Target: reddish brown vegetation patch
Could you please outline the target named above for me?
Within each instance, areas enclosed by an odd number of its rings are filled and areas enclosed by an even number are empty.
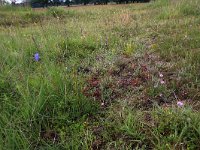
[[[170,64],[160,59],[156,54],[151,53],[147,53],[141,56],[129,57],[123,55],[118,58],[112,67],[108,68],[105,74],[96,73],[91,75],[91,76],[87,81],[85,87],[83,91],[84,95],[88,97],[93,98],[98,101],[105,106],[109,105],[113,100],[122,99],[128,99],[129,103],[134,105],[134,107],[146,109],[152,108],[153,104],[156,103],[161,106],[164,105],[168,105],[173,103],[173,101],[189,99],[190,95],[188,90],[184,87],[187,83],[182,78],[178,76],[178,72],[175,68],[174,64]],[[162,77],[158,76],[161,72]]]

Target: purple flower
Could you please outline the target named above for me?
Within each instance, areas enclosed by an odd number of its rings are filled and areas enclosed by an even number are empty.
[[[39,53],[35,53],[34,55],[34,59],[35,61],[39,61],[40,60],[40,56]]]
[[[165,76],[161,73],[159,73],[159,77],[162,78]]]
[[[165,81],[164,80],[160,80],[161,85],[162,84],[165,84]]]
[[[178,101],[177,104],[178,107],[183,107],[184,105],[184,103],[180,101]]]

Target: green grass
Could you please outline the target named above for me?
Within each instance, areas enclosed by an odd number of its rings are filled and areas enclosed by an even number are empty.
[[[77,7],[53,7],[45,9],[39,9],[7,7],[0,7],[0,87],[0,149],[105,149],[192,149],[199,149],[200,127],[199,111],[200,87],[200,33],[199,0],[188,1],[184,0],[169,1],[157,0],[147,4],[137,4]],[[40,59],[37,63],[34,59],[34,53],[39,53]],[[176,106],[178,101],[182,101],[185,105],[181,107]],[[158,76],[163,73],[163,77]],[[163,79],[164,84],[160,84]]]

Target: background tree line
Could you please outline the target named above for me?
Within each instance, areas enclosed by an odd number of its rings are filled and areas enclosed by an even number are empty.
[[[151,0],[31,0],[31,6],[34,7],[41,7],[54,6],[67,5],[65,6],[76,5],[82,5],[80,4],[85,5],[90,4],[99,5],[103,5],[101,4],[105,5],[109,3],[110,2],[114,2],[118,4],[126,3],[143,2],[148,2]]]

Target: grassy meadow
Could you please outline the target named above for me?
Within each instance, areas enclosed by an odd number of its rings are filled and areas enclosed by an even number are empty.
[[[195,150],[200,149],[200,40],[200,0],[156,0],[149,3],[141,3],[118,5],[63,7],[55,7],[36,9],[4,6],[0,8],[0,149],[4,150],[62,150],[66,149],[77,150],[81,149],[86,150],[94,149],[109,150],[149,149],[164,150]],[[40,55],[38,59],[34,58],[36,53]]]

